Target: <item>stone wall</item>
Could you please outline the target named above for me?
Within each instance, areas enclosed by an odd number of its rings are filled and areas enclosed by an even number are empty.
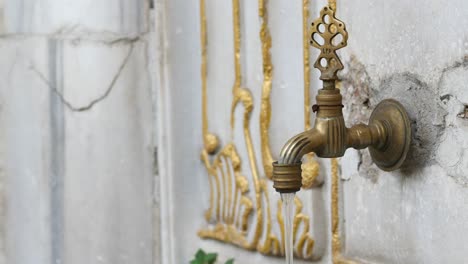
[[[341,53],[346,63],[347,70],[342,73],[348,122],[361,122],[367,120],[373,107],[383,98],[394,98],[402,102],[409,112],[414,134],[410,153],[402,170],[392,173],[384,173],[372,164],[367,151],[348,151],[342,160],[350,159],[343,168],[344,179],[343,186],[344,190],[343,206],[345,213],[346,254],[351,257],[379,263],[464,263],[467,256],[467,239],[459,235],[468,232],[468,213],[464,207],[468,198],[467,186],[468,166],[468,121],[462,113],[468,103],[468,21],[467,17],[468,3],[464,1],[370,1],[358,0],[349,5],[344,1],[339,3],[339,15],[347,24],[350,36],[348,47]]]
[[[63,263],[159,263],[154,247],[153,226],[158,215],[153,212],[155,133],[154,96],[150,57],[152,26],[148,1],[141,0],[103,1],[23,0],[1,0],[0,74],[1,174],[0,262],[28,264]]]

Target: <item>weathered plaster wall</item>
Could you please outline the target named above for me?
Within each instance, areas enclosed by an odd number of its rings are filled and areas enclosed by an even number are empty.
[[[385,174],[372,164],[367,151],[348,151],[343,159],[344,189],[343,206],[345,213],[346,255],[359,259],[383,263],[465,263],[467,256],[467,240],[462,234],[468,232],[466,204],[468,200],[467,184],[468,172],[468,120],[459,115],[468,103],[468,20],[467,15],[468,5],[467,1],[357,1],[350,5],[339,2],[339,16],[345,21],[350,35],[349,46],[340,53],[346,62],[347,69],[342,73],[348,122],[361,122],[367,120],[374,106],[383,98],[395,98],[401,101],[407,109],[412,120],[414,134],[411,152],[402,170]]]

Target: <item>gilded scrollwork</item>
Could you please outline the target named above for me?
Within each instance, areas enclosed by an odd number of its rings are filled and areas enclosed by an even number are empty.
[[[219,211],[226,212],[230,210],[238,213],[237,217],[242,217],[234,221],[233,218],[237,216],[232,217],[225,213],[221,213],[221,218],[215,219],[215,226],[212,230],[210,228],[199,231],[199,236],[203,238],[211,238],[234,244],[246,249],[253,250],[261,248],[260,241],[264,225],[263,220],[264,207],[262,203],[262,197],[265,193],[258,171],[257,162],[255,156],[249,124],[253,107],[253,99],[249,89],[240,86],[242,82],[241,75],[240,50],[240,11],[239,0],[233,0],[234,47],[235,77],[235,81],[233,87],[233,99],[231,109],[231,128],[234,129],[235,121],[235,109],[240,104],[244,107],[243,126],[244,136],[248,154],[254,188],[254,201],[249,196],[248,180],[241,176],[242,168],[240,159],[235,148],[234,143],[231,143],[218,154],[215,157],[213,163],[209,163],[208,150],[205,148],[202,153],[208,173],[215,177],[215,181],[221,177],[223,183],[216,185],[217,191],[209,195],[213,197],[216,192],[216,209],[217,215],[220,215]],[[237,200],[232,201],[232,193],[229,186],[228,171],[231,165],[234,171],[236,186],[241,192],[241,197],[239,201],[239,205],[244,208],[243,214],[240,207],[238,210],[230,205],[237,205]],[[206,34],[206,18],[204,1],[201,1],[200,13],[202,17],[201,32]],[[257,217],[253,227],[248,226],[248,220],[252,213]],[[247,234],[251,229],[252,228],[253,236],[252,240],[248,242]],[[270,234],[271,224],[267,223],[266,233]],[[239,195],[239,191],[234,191],[234,198]],[[269,205],[266,201],[267,212],[269,212]],[[202,52],[202,57],[207,54]],[[208,212],[213,211],[211,207]],[[218,191],[222,188],[222,192]],[[267,238],[271,236],[267,234]],[[215,206],[213,201],[212,205]]]
[[[210,223],[216,223],[214,229],[203,229],[198,233],[201,238],[211,238],[232,243],[241,247],[248,248],[249,244],[246,237],[246,233],[248,230],[248,220],[253,210],[253,203],[251,199],[248,195],[249,191],[248,179],[241,173],[241,162],[237,150],[233,144],[227,144],[216,156],[211,163],[207,150],[203,150],[201,156],[209,175],[210,189],[210,206],[205,213],[206,221]],[[216,192],[212,189],[214,180],[216,183]],[[219,178],[223,178],[222,182]]]
[[[201,154],[201,158],[207,170],[210,189],[210,206],[205,213],[205,218],[210,226],[199,231],[199,237],[213,239],[236,245],[247,250],[255,250],[263,254],[279,256],[284,255],[284,232],[281,199],[269,197],[268,187],[272,174],[272,165],[273,159],[270,147],[269,130],[271,115],[271,99],[273,68],[270,51],[272,43],[268,25],[267,0],[259,0],[259,15],[261,19],[260,39],[262,44],[263,74],[260,119],[260,126],[262,163],[265,177],[260,176],[250,129],[251,116],[254,106],[254,101],[250,90],[242,86],[241,66],[240,59],[240,11],[239,0],[232,0],[233,11],[234,57],[235,80],[232,89],[233,98],[231,106],[231,118],[230,123],[232,132],[236,124],[235,119],[235,111],[240,104],[244,111],[242,119],[243,133],[246,146],[250,168],[248,176],[244,175],[241,161],[234,142],[229,143],[220,149],[218,137],[208,130],[206,82],[207,68],[207,42],[205,0],[200,0],[202,60],[201,70],[202,78],[202,104],[204,148]],[[298,197],[295,201],[296,209],[294,220],[295,255],[300,258],[309,259],[313,257],[314,240],[310,234],[310,217],[303,213],[302,203]],[[312,153],[304,164],[304,188],[311,188],[316,181],[320,167]],[[304,45],[304,71],[305,79],[304,90],[305,96],[310,88],[308,46]],[[308,37],[307,31],[308,11],[309,0],[304,0],[304,34],[304,38]],[[272,216],[270,204],[274,204],[273,200],[277,202],[277,212],[276,221]],[[305,127],[310,129],[310,110],[307,110],[305,121]],[[310,97],[306,95],[305,108],[310,108]],[[276,235],[273,230],[275,224],[281,233]]]
[[[309,13],[309,0],[303,0],[302,10],[303,42],[303,58],[304,80],[304,120],[305,130],[311,129],[311,122],[310,117],[311,119],[310,86],[310,74],[311,70],[310,68],[309,35],[308,25]]]
[[[270,145],[269,129],[271,117],[271,97],[272,83],[273,67],[270,50],[272,45],[272,41],[268,25],[268,17],[267,0],[259,0],[259,15],[262,21],[261,26],[260,37],[262,45],[263,75],[263,79],[261,100],[260,123],[261,150],[265,175],[270,179],[272,179],[272,173],[273,169],[272,166],[273,160]]]
[[[200,33],[201,49],[201,69],[202,91],[202,127],[204,147],[207,152],[211,154],[215,153],[215,152],[219,146],[219,142],[218,137],[214,134],[209,132],[208,124],[207,101],[207,39],[205,5],[205,0],[200,0],[200,21],[201,29]]]
[[[305,189],[309,189],[315,187],[322,182],[318,179],[319,175],[320,166],[313,153],[311,153],[306,155],[306,161],[301,165],[302,173],[302,188]]]

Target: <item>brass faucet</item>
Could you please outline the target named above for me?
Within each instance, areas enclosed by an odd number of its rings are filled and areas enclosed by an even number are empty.
[[[379,103],[371,114],[369,125],[359,124],[347,128],[345,124],[342,111],[343,105],[340,90],[336,88],[337,72],[343,69],[343,65],[335,51],[346,46],[348,35],[344,23],[335,17],[335,11],[327,6],[320,11],[320,17],[312,23],[311,38],[311,45],[317,48],[322,52],[313,66],[321,71],[321,79],[323,83],[323,88],[319,90],[313,110],[317,114],[314,127],[291,138],[283,147],[278,161],[273,163],[273,175],[274,187],[279,193],[298,192],[302,186],[301,169],[301,160],[304,155],[313,151],[318,157],[329,158],[342,157],[347,148],[363,149],[368,147],[373,160],[379,168],[388,172],[399,168],[405,159],[408,151],[411,139],[411,128],[409,119],[406,111],[400,103],[392,99],[386,99]]]

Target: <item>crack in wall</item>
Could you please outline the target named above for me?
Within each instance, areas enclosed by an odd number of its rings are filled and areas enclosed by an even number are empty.
[[[464,56],[462,60],[454,62],[453,64],[442,69],[440,77],[437,84],[437,88],[440,89],[447,74],[462,67],[464,68],[468,68],[468,55],[466,56]]]
[[[129,61],[134,49],[134,44],[135,43],[131,42],[127,54],[120,65],[117,72],[112,79],[110,83],[107,87],[104,93],[83,106],[75,106],[67,100],[63,94],[45,77],[43,73],[38,70],[32,63],[30,66],[30,70],[32,70],[51,90],[54,93],[58,96],[63,104],[70,110],[74,112],[81,112],[89,110],[93,108],[97,104],[107,98],[112,91],[121,74],[125,68]]]
[[[0,35],[0,40],[24,40],[34,38],[44,38],[58,40],[69,41],[73,43],[81,41],[88,41],[102,44],[110,46],[117,44],[129,44],[134,43],[142,39],[147,39],[150,33],[149,31],[140,33],[132,34],[118,34],[113,32],[105,31],[96,32],[90,31],[86,29],[80,30],[74,30],[70,31],[68,26],[60,29],[56,32],[48,34],[34,33],[6,33]]]

